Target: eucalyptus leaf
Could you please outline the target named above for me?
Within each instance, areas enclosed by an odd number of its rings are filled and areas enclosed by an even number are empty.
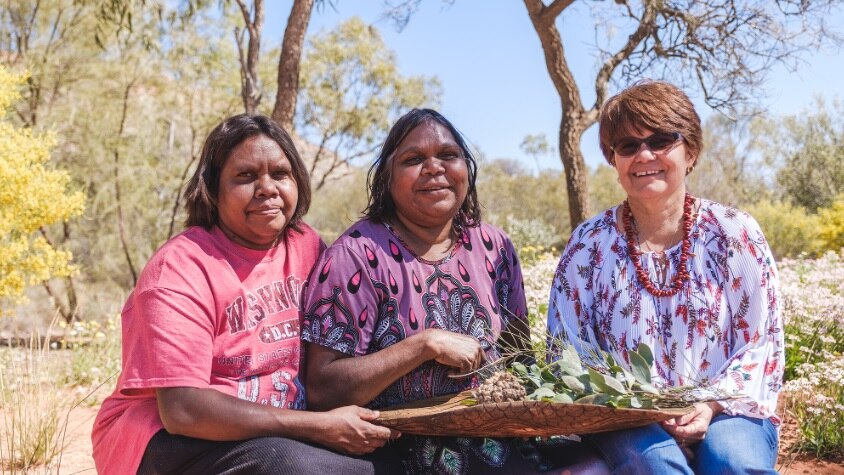
[[[650,384],[652,380],[651,375],[650,366],[645,358],[638,353],[633,351],[629,352],[629,357],[631,365],[631,371],[636,381],[642,384]]]
[[[629,403],[629,406],[633,408],[641,408],[642,404],[638,397],[634,396],[632,396],[628,399]]]
[[[589,367],[590,382],[595,386],[600,389],[600,391],[609,395],[619,395],[624,394],[627,392],[621,383],[613,377],[603,374]]]
[[[604,381],[608,389],[606,393],[613,394],[623,394],[627,393],[627,389],[622,385],[622,383],[615,378],[604,374]]]
[[[577,362],[573,362],[562,360],[558,360],[557,365],[560,369],[563,374],[574,376],[579,376],[585,373],[585,372],[579,360]]]
[[[581,404],[587,404],[604,405],[608,403],[610,399],[609,395],[601,393],[589,395],[576,399],[575,402]]]
[[[580,367],[581,359],[576,349],[571,345],[564,345],[562,349],[559,354],[561,360],[565,362],[576,364]]]
[[[539,399],[546,398],[553,398],[558,394],[553,390],[548,388],[540,387],[535,391],[531,394],[531,398]]]
[[[587,392],[586,385],[578,378],[574,376],[569,375],[565,375],[560,378],[560,380],[564,385],[578,394],[583,394]]]
[[[660,391],[655,387],[650,384],[639,384],[634,386],[634,390],[636,390],[653,395],[658,396],[660,395]]]
[[[564,403],[573,403],[574,401],[571,396],[565,393],[558,393],[551,399],[553,402]]]
[[[637,346],[636,353],[643,358],[646,362],[648,367],[652,367],[654,359],[651,349],[646,343],[641,343]]]

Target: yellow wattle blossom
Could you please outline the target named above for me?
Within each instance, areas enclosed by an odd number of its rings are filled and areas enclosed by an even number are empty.
[[[73,269],[70,263],[72,257],[69,252],[55,249],[37,232],[40,227],[67,220],[82,213],[84,206],[84,196],[82,192],[71,192],[67,189],[71,179],[66,171],[45,168],[56,140],[49,134],[36,134],[32,130],[18,128],[4,119],[0,119],[0,302],[21,300],[25,288],[55,276],[68,276]],[[18,89],[26,76],[15,75],[0,66],[0,118],[5,118],[9,107],[19,98]]]

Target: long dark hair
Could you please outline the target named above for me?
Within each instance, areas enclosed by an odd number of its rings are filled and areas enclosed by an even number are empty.
[[[186,226],[200,226],[208,230],[219,223],[219,216],[217,205],[221,172],[233,149],[249,138],[260,135],[267,136],[278,144],[291,164],[293,176],[296,182],[298,195],[297,206],[288,224],[289,227],[298,231],[298,224],[309,209],[311,198],[310,182],[307,170],[288,133],[268,117],[261,115],[240,114],[225,119],[212,130],[206,139],[201,152],[198,165],[185,190],[184,196],[187,213]]]
[[[475,159],[462,135],[453,124],[437,111],[430,109],[413,109],[396,121],[390,130],[377,158],[369,170],[367,178],[368,204],[363,213],[368,218],[377,222],[383,222],[395,218],[395,204],[390,194],[391,174],[391,163],[394,153],[400,144],[413,129],[427,122],[435,122],[449,130],[460,148],[467,163],[469,184],[466,197],[453,221],[453,226],[458,234],[465,228],[479,225],[481,216],[476,187],[477,165]]]

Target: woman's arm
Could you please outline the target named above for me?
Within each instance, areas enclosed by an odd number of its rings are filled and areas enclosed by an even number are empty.
[[[350,404],[363,405],[368,403],[395,381],[427,361],[434,360],[441,364],[453,367],[457,374],[467,373],[480,367],[484,360],[484,353],[478,341],[473,337],[438,329],[427,329],[380,351],[367,355],[354,357],[318,344],[307,343],[306,383],[308,388],[306,392],[309,408],[326,409]]]
[[[368,453],[385,444],[387,440],[399,436],[398,432],[371,423],[378,415],[377,411],[356,407],[344,407],[324,413],[283,409],[242,400],[208,388],[173,387],[156,389],[156,395],[159,414],[168,433],[218,441],[241,440],[264,436],[275,436],[307,441],[319,444],[341,452],[357,455]]]

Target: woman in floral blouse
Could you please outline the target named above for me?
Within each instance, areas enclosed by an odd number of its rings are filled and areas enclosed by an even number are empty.
[[[550,298],[548,325],[552,338],[573,343],[586,356],[598,348],[610,352],[617,360],[629,363],[628,352],[644,342],[654,351],[653,379],[661,387],[691,386],[737,397],[722,401],[696,404],[689,415],[643,428],[586,436],[616,473],[774,473],[778,441],[776,402],[782,383],[784,350],[776,265],[758,224],[745,212],[688,194],[684,177],[691,173],[703,147],[700,119],[688,97],[674,85],[647,80],[625,90],[605,103],[600,116],[600,146],[607,161],[617,170],[619,183],[627,194],[626,201],[577,226],[569,240],[556,271]]]

